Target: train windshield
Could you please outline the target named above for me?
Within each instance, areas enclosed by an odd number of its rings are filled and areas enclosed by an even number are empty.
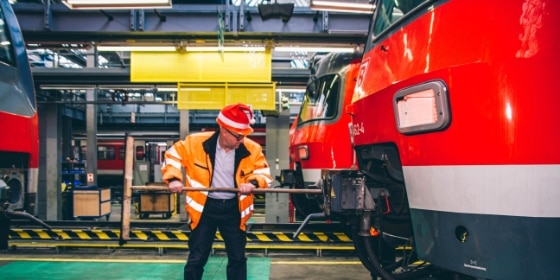
[[[0,5],[0,61],[9,65],[14,65],[13,55],[11,50],[12,46],[10,36],[8,32],[8,28],[7,23],[5,19],[4,13]]]
[[[385,31],[389,30],[391,26],[396,25],[400,22],[404,22],[410,13],[411,14],[420,6],[424,4],[428,4],[434,0],[380,0],[378,3],[378,7],[374,15],[374,23],[371,28],[368,42],[371,43],[376,39],[386,33]],[[372,46],[365,46],[368,49]]]
[[[335,75],[327,75],[319,78],[308,85],[301,107],[300,113],[298,117],[298,124],[314,120],[322,120],[335,118],[338,111],[340,80],[341,80],[339,75],[333,74]]]
[[[9,3],[2,1],[0,4],[0,98],[0,111],[7,112],[19,116],[33,116],[35,113],[35,95],[32,77],[24,44],[21,32],[20,33],[17,20],[10,8]]]

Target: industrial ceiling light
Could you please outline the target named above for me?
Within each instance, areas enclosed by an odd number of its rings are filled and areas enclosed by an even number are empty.
[[[181,50],[189,52],[217,52],[222,50],[226,52],[263,52],[267,49],[263,46],[226,46],[222,47],[216,46],[189,46],[187,45],[178,47],[174,46],[97,46],[97,50],[100,52],[113,52],[118,51],[141,52],[166,52],[181,51]]]
[[[223,50],[223,51],[228,52],[263,52],[267,49],[263,46],[227,46],[223,47],[215,46],[187,46],[186,49],[187,52],[215,52]]]
[[[305,47],[293,46],[289,47],[287,46],[281,47],[283,46],[279,46],[274,48],[275,53],[276,52],[298,52],[319,53],[328,53],[332,52],[345,53],[351,53],[355,52],[355,48],[353,47]]]
[[[283,22],[288,22],[292,15],[294,8],[294,3],[279,3],[278,4],[276,0],[274,4],[259,4],[258,7],[259,14],[262,20],[264,21],[269,19],[278,18],[282,19]]]
[[[100,52],[121,51],[136,51],[157,52],[164,52],[175,51],[178,49],[174,46],[97,46],[97,50]]]
[[[362,13],[373,13],[374,7],[370,0],[349,0],[345,1],[325,0],[310,0],[310,9],[314,10],[329,11],[341,12]]]
[[[69,7],[71,9],[133,9],[150,9],[167,8],[171,8],[172,6],[171,0],[62,0],[62,3]]]

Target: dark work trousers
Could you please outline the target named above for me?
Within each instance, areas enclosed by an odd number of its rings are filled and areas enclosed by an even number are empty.
[[[240,215],[237,198],[226,200],[208,198],[200,221],[197,227],[191,231],[189,242],[189,253],[187,263],[184,269],[184,279],[197,280],[201,280],[204,271],[204,267],[208,260],[217,229],[223,238],[228,258],[227,271],[227,280],[243,280],[247,279],[247,259],[245,255],[246,237],[246,233],[239,228],[240,224]]]

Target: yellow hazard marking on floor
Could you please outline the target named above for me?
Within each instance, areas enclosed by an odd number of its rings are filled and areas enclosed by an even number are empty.
[[[147,240],[148,238],[148,237],[145,233],[141,231],[135,231],[137,230],[131,232],[136,235],[136,237],[140,239]]]
[[[68,234],[68,233],[63,230],[54,230],[52,231],[59,235],[62,239],[71,239],[71,238]]]
[[[286,235],[285,233],[281,232],[273,232],[273,234],[275,234],[278,238],[279,240],[284,241],[292,241],[292,238]]]
[[[267,235],[262,232],[253,232],[252,235],[254,235],[256,239],[260,240],[261,241],[272,242],[272,238],[271,240]]]
[[[104,232],[106,231],[98,230],[92,230],[92,232],[96,234],[100,239],[111,239],[111,237],[107,235],[108,234]]]
[[[337,236],[341,241],[348,242],[352,242],[352,241],[346,234],[342,233],[334,233],[336,237]]]
[[[179,231],[172,231],[172,232],[177,238],[177,239],[185,241],[188,241],[188,237],[183,231],[177,230]]]
[[[310,238],[304,233],[300,233],[297,238],[298,240],[303,241],[307,241],[311,242],[312,241],[311,238]]]

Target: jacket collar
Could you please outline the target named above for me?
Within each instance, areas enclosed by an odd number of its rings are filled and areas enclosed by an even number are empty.
[[[218,144],[218,137],[220,132],[220,128],[218,128],[208,139],[203,142],[203,148],[205,152],[205,153],[209,155],[211,159],[212,165],[214,165],[215,156],[216,150],[216,148]],[[246,157],[250,155],[250,153],[244,143],[242,143],[239,147],[239,148],[235,150],[235,162],[236,166],[237,166],[241,159]]]

